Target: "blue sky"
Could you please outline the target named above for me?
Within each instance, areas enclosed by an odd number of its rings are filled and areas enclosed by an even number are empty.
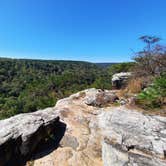
[[[155,35],[160,37],[163,39],[160,43],[166,43],[166,0],[0,0],[0,57],[24,58],[45,59],[59,59],[82,60],[94,62],[119,62],[131,60],[133,54],[131,50],[137,51],[143,47],[143,44],[137,39],[142,35]]]

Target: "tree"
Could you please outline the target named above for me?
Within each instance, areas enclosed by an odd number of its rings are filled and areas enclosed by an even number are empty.
[[[93,86],[94,82],[98,82],[98,86],[107,88],[111,86],[111,81],[106,69],[102,69],[92,63],[75,61],[50,61],[36,60],[14,59],[0,58],[0,119],[9,117],[19,113],[26,112],[30,112],[34,111],[48,107],[54,106],[57,100],[65,97],[71,94],[76,92]]]
[[[165,72],[166,70],[166,51],[165,47],[157,44],[160,40],[160,38],[153,36],[143,36],[138,39],[142,40],[146,45],[146,46],[143,50],[143,51],[138,52],[134,58],[134,59],[136,63],[134,70],[137,77],[144,76],[154,76],[158,75],[159,76]]]
[[[161,39],[160,38],[155,36],[151,36],[145,35],[146,36],[141,36],[139,39],[143,41],[143,42],[147,44],[148,53],[149,51],[150,53],[151,48],[151,44],[152,45],[155,43],[159,42]]]
[[[128,72],[132,70],[132,69],[135,64],[134,62],[123,62],[125,63],[120,63],[111,65],[108,69],[110,75],[112,75],[116,73],[124,72]]]

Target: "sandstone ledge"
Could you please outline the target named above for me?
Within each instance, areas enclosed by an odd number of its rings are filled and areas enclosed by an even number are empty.
[[[28,113],[22,114],[17,115],[8,119],[2,120],[0,122],[0,166],[12,165],[18,165],[32,155],[32,154],[40,144],[43,141],[51,135],[53,134],[57,134],[58,135],[57,131],[59,131],[58,129],[61,125],[61,123],[55,111],[54,111],[50,108],[43,110],[32,113]]]
[[[21,158],[25,158],[33,153],[37,147],[42,145],[42,140],[49,137],[50,133],[58,137],[56,141],[60,146],[46,154],[39,157],[33,156],[34,160],[33,165],[36,166],[114,166],[166,166],[166,117],[145,115],[132,108],[128,109],[125,105],[116,107],[111,104],[117,100],[116,91],[105,91],[94,89],[87,89],[87,90],[79,92],[67,98],[58,101],[55,107],[31,113],[18,115],[0,122],[0,165],[5,166],[8,164],[14,166],[13,161]],[[64,122],[65,123],[60,122],[59,118]],[[63,129],[59,129],[63,125]]]
[[[34,161],[34,166],[106,166],[159,166],[157,165],[166,166],[165,152],[166,146],[166,117],[145,115],[132,108],[128,109],[125,105],[116,107],[111,105],[115,98],[115,91],[105,91],[93,89],[89,89],[73,95],[69,97],[58,101],[55,108],[59,110],[58,112],[60,117],[67,125],[67,129],[60,143],[61,147],[44,157]]]

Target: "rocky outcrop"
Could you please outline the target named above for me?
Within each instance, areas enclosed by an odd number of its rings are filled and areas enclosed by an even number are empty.
[[[109,100],[105,100],[107,107],[102,107],[102,108],[87,104],[85,101],[92,95],[100,93],[104,96],[108,94],[103,95],[103,91],[92,89],[83,91],[61,100],[57,102],[56,108],[60,117],[67,125],[67,129],[60,143],[60,147],[48,155],[34,161],[34,166],[98,166],[126,166],[124,165],[133,166],[158,166],[156,165],[166,166],[165,151],[166,147],[166,119],[165,117],[145,115],[133,109],[128,109],[124,106],[116,107],[109,105]],[[115,91],[112,92],[114,95]]]
[[[131,72],[120,72],[122,73],[117,73],[112,76],[112,86],[115,88],[119,89],[125,86],[126,86],[126,84],[128,80],[131,76],[132,75]]]
[[[102,144],[102,153],[104,164],[106,166],[112,166],[110,165],[116,166],[127,165],[150,166],[158,166],[158,165],[162,166],[166,165],[166,158],[165,154],[166,150],[166,118],[158,116],[152,116],[144,115],[141,113],[133,110],[129,110],[124,107],[120,107],[112,110],[109,112],[103,112],[98,116],[99,120],[99,125],[102,132],[103,139]]]
[[[0,166],[12,165],[12,166],[16,165],[20,165],[25,160],[33,153],[43,140],[43,143],[47,137],[48,138],[52,135],[60,135],[59,131],[60,127],[64,132],[65,128],[65,124],[59,121],[59,117],[57,115],[55,111],[54,111],[50,108],[32,113],[27,113],[18,115],[5,120],[1,120],[0,123]],[[61,137],[55,137],[57,140],[57,144],[60,138]]]
[[[56,150],[40,159],[34,161],[34,166],[74,166],[100,166],[103,164],[101,156],[102,156],[101,145],[101,136],[96,117],[103,111],[100,105],[107,105],[113,102],[110,97],[115,96],[115,91],[105,91],[94,89],[94,88],[79,92],[67,98],[58,101],[54,109],[58,110],[58,114],[60,118],[67,124],[67,128],[65,134],[60,143],[60,147]]]
[[[70,97],[63,99],[59,100],[56,105],[57,108],[59,108],[59,106],[63,105],[63,106],[71,104],[75,101],[79,101],[81,102],[80,104],[91,106],[98,107],[103,107],[108,105],[106,104],[111,104],[118,100],[119,99],[117,95],[116,96],[116,91],[103,90],[99,89],[91,88],[77,93],[70,96]]]
[[[60,144],[57,149],[53,149],[49,151],[45,149],[44,150],[33,155],[33,166],[115,166],[166,166],[166,117],[145,115],[137,110],[129,108],[125,105],[116,107],[111,104],[116,100],[116,91],[105,91],[94,89],[90,89],[76,93],[67,98],[58,101],[55,107],[28,114],[21,114],[6,120],[0,121],[0,126],[3,130],[0,130],[0,165],[4,165],[6,161],[16,160],[17,156],[27,156],[35,150],[38,146],[42,146],[42,140],[46,138],[53,132],[55,136],[60,134],[61,136],[53,140]],[[66,131],[59,133],[58,128],[65,128],[66,123]],[[64,123],[60,122],[59,119],[60,118]]]

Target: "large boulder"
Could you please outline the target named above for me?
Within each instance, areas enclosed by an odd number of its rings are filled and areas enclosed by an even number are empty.
[[[131,77],[132,73],[130,72],[120,72],[122,73],[117,73],[112,76],[112,86],[117,89],[119,89],[125,86],[129,78]]]
[[[54,110],[50,108],[47,109],[38,111],[33,113],[29,113],[21,114],[15,116],[8,119],[2,120],[0,122],[0,129],[1,127],[0,134],[0,166],[13,165],[18,165],[31,155],[36,149],[40,144],[43,141],[47,138],[48,138],[53,134],[58,135],[59,129],[59,128],[63,128],[62,130],[66,127],[64,126],[66,125],[59,121],[59,118]]]

